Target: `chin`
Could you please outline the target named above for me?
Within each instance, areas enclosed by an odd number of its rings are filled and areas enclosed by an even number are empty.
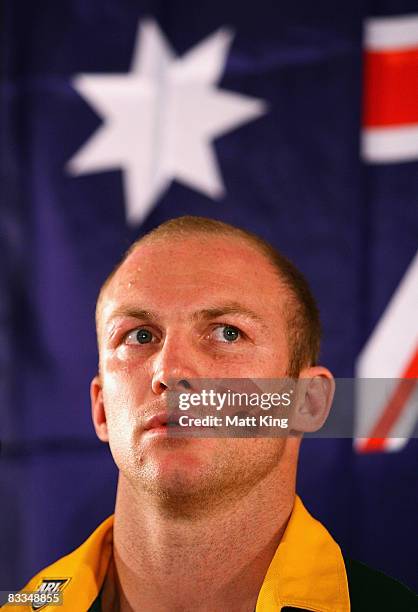
[[[154,478],[146,480],[143,484],[145,491],[154,498],[154,502],[168,515],[172,517],[195,518],[207,507],[208,491],[210,488],[206,482],[195,474],[191,474],[182,469],[172,470],[168,472],[158,474]]]

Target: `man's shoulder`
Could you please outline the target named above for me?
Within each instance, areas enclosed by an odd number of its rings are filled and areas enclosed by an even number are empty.
[[[81,610],[89,610],[92,604],[96,599],[103,583],[108,567],[112,551],[113,525],[113,517],[109,517],[76,549],[67,555],[61,558],[42,570],[31,579],[22,590],[39,593],[62,592],[63,603],[61,608],[61,612]],[[21,608],[22,612],[27,608]]]
[[[351,608],[352,612],[364,612],[372,610],[379,610],[379,612],[418,612],[418,597],[408,587],[391,577],[360,562],[344,556],[347,577],[349,589]]]
[[[411,591],[408,587],[391,577],[360,562],[344,557],[349,590],[351,612],[370,612],[374,611],[383,612],[418,612],[418,596]],[[298,607],[283,607],[280,612],[309,612],[309,610]]]

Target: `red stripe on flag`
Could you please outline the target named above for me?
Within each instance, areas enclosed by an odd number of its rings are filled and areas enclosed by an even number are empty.
[[[412,359],[408,365],[401,379],[392,394],[380,418],[375,425],[370,435],[359,447],[360,452],[370,452],[383,451],[386,439],[396,421],[404,410],[410,397],[414,390],[418,380],[418,346]]]
[[[374,127],[418,123],[418,48],[403,51],[365,52],[363,124],[366,127]]]

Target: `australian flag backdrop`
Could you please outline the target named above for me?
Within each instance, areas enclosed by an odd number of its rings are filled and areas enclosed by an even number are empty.
[[[89,383],[98,368],[94,324],[95,299],[100,285],[132,241],[164,220],[186,214],[213,217],[251,230],[265,237],[293,260],[309,278],[321,311],[324,333],[321,360],[337,377],[416,378],[418,370],[418,4],[416,0],[384,0],[371,2],[202,0],[198,2],[138,0],[2,0],[0,19],[0,196],[0,402],[1,454],[0,589],[18,589],[38,570],[79,545],[113,509],[117,474],[107,447],[96,440],[90,418]],[[306,505],[327,527],[347,554],[417,588],[417,440],[392,436],[403,416],[400,408],[386,421],[384,405],[367,439],[358,445],[351,439],[305,440],[301,455],[298,490]],[[361,413],[361,405],[352,404],[353,417]]]

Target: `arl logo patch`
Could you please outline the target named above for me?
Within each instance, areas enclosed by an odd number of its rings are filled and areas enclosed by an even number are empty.
[[[54,605],[54,600],[51,596],[61,593],[70,580],[70,577],[65,579],[43,579],[36,591],[36,594],[41,596],[38,601],[33,601],[32,606],[32,610],[39,610],[44,607]]]

